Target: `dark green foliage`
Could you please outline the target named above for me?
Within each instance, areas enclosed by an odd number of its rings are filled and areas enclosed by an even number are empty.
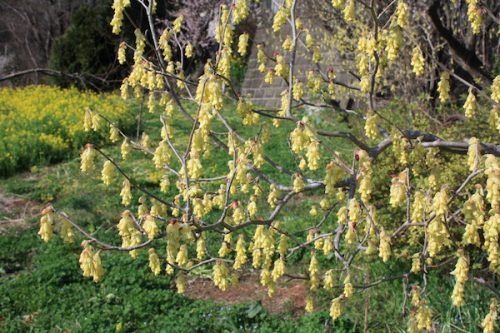
[[[102,89],[116,88],[124,75],[123,68],[116,62],[116,49],[119,43],[119,37],[113,35],[108,22],[111,20],[111,11],[109,1],[104,1],[95,7],[83,6],[73,14],[69,26],[62,36],[56,39],[51,49],[49,65],[52,69],[71,74],[75,73],[82,74],[83,81],[71,79],[64,76],[54,78],[57,84],[64,87],[74,84],[81,88]],[[106,81],[102,81],[94,76],[106,79]]]

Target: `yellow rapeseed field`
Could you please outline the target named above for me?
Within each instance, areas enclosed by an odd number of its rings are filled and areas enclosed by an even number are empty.
[[[99,94],[91,92],[82,92],[75,89],[61,89],[49,86],[31,86],[22,88],[0,88],[0,176],[6,176],[17,170],[24,170],[40,163],[49,163],[59,161],[71,155],[75,150],[79,150],[86,142],[103,142],[107,139],[108,127],[104,122],[100,133],[93,133],[84,132],[82,124],[85,110],[88,107],[101,113],[122,128],[130,127],[134,120],[128,104],[115,94]]]

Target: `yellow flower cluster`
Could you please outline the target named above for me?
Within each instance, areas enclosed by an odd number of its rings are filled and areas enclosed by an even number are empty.
[[[403,42],[403,35],[400,27],[392,27],[388,33],[386,33],[385,40],[386,45],[385,49],[387,56],[387,60],[391,63],[397,60],[399,50]]]
[[[500,75],[497,75],[493,81],[491,88],[491,99],[496,103],[500,104]]]
[[[487,175],[486,188],[486,198],[491,205],[493,212],[500,213],[500,166],[498,160],[495,156],[491,154],[487,154],[485,161],[485,172],[483,172]]]
[[[266,67],[266,63],[267,57],[265,54],[264,49],[262,44],[258,44],[257,47],[257,61],[259,65],[258,69],[261,73],[265,72]]]
[[[260,117],[258,113],[253,112],[253,105],[251,101],[240,98],[237,105],[237,110],[240,115],[242,118],[242,123],[249,126],[254,125],[258,123]]]
[[[41,238],[43,241],[47,242],[51,239],[53,235],[54,225],[54,217],[53,210],[50,206],[42,211],[42,216],[40,220],[40,228],[38,234]]]
[[[467,162],[469,167],[470,172],[471,171],[475,171],[477,168],[479,164],[480,160],[480,143],[478,139],[474,137],[473,137],[469,139],[468,158]]]
[[[100,251],[94,252],[94,251],[89,241],[82,242],[83,250],[81,254],[79,259],[80,267],[82,270],[84,277],[92,277],[95,283],[100,281],[103,275],[103,271],[100,256]]]
[[[313,71],[309,71],[307,74],[307,85],[310,90],[313,94],[316,94],[320,92],[321,86],[322,80],[321,82],[321,77],[318,75]]]
[[[234,5],[233,20],[234,24],[238,24],[247,18],[249,13],[249,9],[248,5],[247,0],[236,0]]]
[[[456,282],[451,297],[453,306],[458,307],[464,305],[464,287],[465,283],[468,279],[468,274],[469,270],[468,261],[465,255],[463,250],[459,250],[457,254],[458,255],[458,259],[456,264],[455,269],[451,274],[455,276]]]
[[[427,227],[428,239],[428,245],[429,257],[434,257],[443,248],[449,245],[449,234],[445,224],[448,211],[448,194],[445,188],[443,188],[434,196],[432,204],[432,211],[435,215],[435,218],[429,223]]]
[[[475,34],[479,34],[481,29],[482,20],[481,11],[478,4],[479,0],[466,0],[468,7],[467,13],[469,21],[471,24],[473,33]]]
[[[223,291],[224,291],[228,288],[230,280],[229,275],[229,271],[226,265],[223,261],[217,261],[215,265],[213,267],[213,279],[214,283],[217,287]]]
[[[487,258],[490,263],[490,270],[496,274],[500,274],[500,250],[499,246],[500,222],[500,214],[497,213],[490,217],[485,223],[483,227],[485,243],[484,241],[484,248],[488,254],[488,258]]]
[[[386,233],[386,231],[382,228],[381,227],[380,236],[379,257],[382,258],[383,262],[387,262],[389,260],[391,253],[391,247],[390,242],[391,244],[391,239],[390,235]]]
[[[411,62],[413,69],[413,71],[417,77],[419,77],[424,74],[425,70],[425,59],[424,59],[422,51],[419,46],[415,46],[412,52],[412,57]]]
[[[377,139],[379,136],[379,132],[377,127],[378,121],[378,117],[374,112],[370,111],[367,115],[365,124],[364,128],[365,132],[365,135],[369,138],[373,140]]]
[[[355,0],[347,0],[349,1],[343,11],[343,15],[346,22],[350,22],[354,21],[356,17],[355,18],[356,13]]]
[[[351,282],[351,278],[349,274],[348,274],[344,280],[343,283],[344,283],[344,287],[343,294],[346,298],[350,298],[353,294],[354,292],[354,288]]]
[[[286,63],[283,55],[278,54],[277,56],[276,54],[276,64],[274,70],[276,74],[284,78],[286,78],[288,77],[289,69],[287,64]]]
[[[111,24],[112,28],[112,32],[115,34],[119,34],[120,33],[124,15],[123,16],[123,11],[128,7],[130,6],[130,0],[114,0],[113,3],[112,7],[114,11],[114,15],[110,24]]]
[[[327,163],[324,184],[325,182],[325,194],[331,195],[335,194],[336,190],[336,183],[340,180],[341,180],[344,174],[344,170],[333,161],[329,162],[331,163]]]
[[[158,235],[160,231],[157,225],[156,220],[154,216],[148,214],[148,215],[145,216],[145,220],[143,226],[143,228],[146,234],[148,239],[151,240],[155,239]]]
[[[345,0],[332,0],[332,6],[337,9],[340,9],[343,5]]]
[[[320,283],[319,271],[318,267],[318,263],[315,252],[311,253],[311,258],[309,266],[310,290],[314,290],[318,288]]]
[[[481,326],[483,329],[483,333],[494,333],[497,326],[497,301],[496,299],[492,299],[491,304],[490,302],[489,312],[482,321]]]
[[[238,41],[238,52],[241,56],[245,56],[247,53],[248,46],[249,34],[248,33],[244,33],[240,35]]]
[[[293,191],[296,193],[302,192],[304,188],[305,184],[304,185],[304,180],[301,174],[297,173],[294,175],[293,182]]]
[[[338,296],[340,297],[335,298],[332,300],[329,313],[333,320],[335,320],[341,316],[342,312],[342,296]]]
[[[357,152],[359,163],[359,170],[360,174],[359,187],[359,191],[361,198],[364,203],[368,203],[371,197],[372,189],[371,190],[372,181],[371,183],[372,175],[372,171],[370,158],[367,152],[363,150]]]
[[[161,266],[159,257],[154,248],[150,248],[148,251],[149,255],[149,266],[154,275],[159,275],[161,271]]]
[[[476,185],[477,188],[475,193],[464,203],[463,210],[464,218],[467,223],[463,237],[463,243],[466,245],[472,244],[480,247],[480,240],[478,232],[479,227],[484,224],[485,208],[484,209],[483,190],[480,185]]]
[[[184,19],[183,15],[179,16],[174,20],[172,24],[173,28],[173,30],[177,33],[179,33],[181,30]]]
[[[402,28],[406,27],[408,23],[408,5],[403,1],[405,0],[399,0],[398,3],[395,14],[396,16],[396,21],[398,25]]]
[[[411,218],[412,222],[416,223],[421,222],[423,221],[429,209],[430,204],[428,198],[425,193],[421,191],[417,191],[414,196],[414,200],[411,209]]]
[[[390,190],[390,202],[391,206],[395,208],[401,206],[406,200],[407,196],[406,191],[407,193],[408,173],[408,169],[406,169],[397,176],[393,177]]]
[[[477,110],[477,106],[476,97],[472,91],[472,89],[469,89],[469,92],[466,100],[464,104],[465,116],[470,119],[471,118],[476,114]]]
[[[136,228],[134,223],[132,219],[130,211],[127,210],[122,213],[122,217],[118,223],[117,228],[122,239],[122,247],[126,248],[135,246],[141,243],[141,235],[140,231]],[[138,255],[137,250],[133,250],[128,253],[134,258]]]
[[[113,178],[114,168],[114,167],[111,161],[107,160],[106,160],[103,165],[103,166],[101,174],[101,178],[103,182],[106,186],[109,186],[111,183]]]
[[[449,72],[443,72],[441,75],[437,90],[438,90],[439,94],[439,98],[442,104],[449,100],[450,84],[449,82],[450,76]]]
[[[285,262],[283,256],[281,256],[274,262],[274,266],[271,275],[273,282],[277,282],[285,273],[286,269]]]
[[[121,42],[118,49],[118,52],[117,56],[119,64],[124,65],[126,61],[126,46],[125,42]]]
[[[93,169],[95,165],[96,153],[91,144],[87,144],[85,150],[82,152],[81,157],[81,164],[80,168],[82,172],[86,173]]]
[[[284,6],[280,6],[275,15],[273,19],[273,23],[272,28],[274,32],[278,32],[286,22],[287,19],[289,15],[290,10],[286,6],[286,4],[282,5]]]

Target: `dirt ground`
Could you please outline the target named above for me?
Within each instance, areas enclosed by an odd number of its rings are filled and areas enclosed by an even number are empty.
[[[208,299],[221,304],[235,304],[249,302],[258,302],[268,311],[272,313],[289,313],[295,316],[302,314],[305,304],[305,298],[307,294],[307,290],[302,281],[294,280],[289,282],[281,283],[277,287],[274,295],[271,299],[267,293],[267,289],[260,284],[258,274],[252,270],[241,275],[238,286],[229,288],[225,291],[221,291],[209,278],[195,278],[188,281],[188,285],[186,289],[186,295],[191,298],[196,299]]]
[[[0,235],[11,229],[23,230],[29,228],[30,224],[26,222],[28,219],[39,214],[41,207],[38,203],[27,200],[19,196],[7,194],[0,190]]]

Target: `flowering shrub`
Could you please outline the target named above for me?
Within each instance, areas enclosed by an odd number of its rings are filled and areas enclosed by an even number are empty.
[[[118,97],[112,94],[100,95],[88,92],[81,92],[75,89],[62,90],[54,87],[44,86],[33,86],[19,89],[6,88],[0,89],[0,176],[4,176],[12,173],[17,170],[27,169],[40,162],[54,162],[62,159],[75,149],[79,149],[90,140],[96,140],[102,142],[106,136],[99,133],[87,134],[81,126],[85,113],[85,109],[89,108],[97,111],[123,128],[129,128],[133,123],[133,118],[127,108],[127,104]]]
[[[135,31],[135,46],[121,45],[120,62],[130,61],[131,71],[121,86],[122,97],[147,95],[149,110],[161,125],[160,133],[146,131],[139,142],[114,129],[111,137],[122,140],[120,158],[109,155],[97,146],[87,144],[81,155],[81,171],[92,178],[100,171],[104,185],[121,184],[121,191],[115,190],[125,208],[116,227],[120,241],[109,243],[88,232],[66,214],[50,206],[44,210],[39,234],[46,242],[55,232],[70,242],[74,227],[85,237],[79,263],[84,275],[98,282],[107,277],[103,267],[106,251],[119,250],[137,259],[147,249],[150,271],[174,276],[178,293],[187,291],[189,273],[204,265],[211,265],[213,284],[223,291],[236,284],[245,266],[259,271],[261,283],[272,297],[283,279],[302,279],[306,284],[305,311],[313,312],[319,293],[329,294],[331,320],[337,322],[360,294],[383,283],[398,280],[403,282],[403,313],[407,315],[408,332],[437,331],[442,324],[435,320],[435,310],[428,293],[430,271],[454,276],[454,290],[449,294],[450,306],[458,310],[467,304],[466,286],[471,282],[490,291],[492,299],[482,300],[491,306],[480,325],[485,333],[495,332],[498,298],[500,210],[500,147],[498,143],[500,76],[492,79],[489,74],[471,70],[476,80],[471,82],[429,53],[435,50],[415,37],[428,32],[411,1],[361,1],[332,1],[339,25],[364,32],[350,36],[356,44],[354,86],[336,79],[335,72],[322,70],[318,44],[298,16],[297,5],[306,1],[282,0],[272,22],[272,31],[288,34],[280,50],[270,57],[259,47],[257,55],[259,70],[266,73],[266,83],[277,79],[284,84],[280,108],[262,110],[234,90],[229,75],[236,51],[243,53],[246,37],[235,37],[235,26],[249,15],[248,0],[237,0],[222,5],[214,36],[220,47],[214,59],[207,62],[197,82],[185,78],[183,62],[186,48],[192,46],[178,42],[184,28],[182,15],[163,26],[154,19],[156,1],[136,0],[148,18],[149,29]],[[421,103],[405,122],[395,122],[395,115],[383,112],[384,105],[397,99],[397,93],[391,94],[391,70],[401,71],[413,79],[418,77],[434,83],[435,102]],[[436,117],[436,104],[447,107],[455,98],[452,88],[458,80],[468,88],[457,135],[438,136],[443,123]],[[160,176],[154,193],[136,181],[142,168],[127,172],[121,167],[134,149],[144,152]],[[365,131],[333,131],[328,121],[315,122],[303,105],[342,112]],[[297,44],[305,45],[316,68],[307,72],[305,85],[298,81],[294,57]],[[130,0],[114,0],[113,31],[119,34]],[[489,129],[495,136],[466,130],[476,117],[485,117],[485,108],[490,115]],[[335,107],[331,101],[343,93],[359,100],[354,110]],[[299,225],[293,203],[307,198],[314,203]],[[104,119],[88,111],[83,123],[85,130],[96,130]],[[237,102],[237,119],[228,117],[224,112],[228,96]],[[217,162],[225,166],[215,174],[209,171],[215,150],[226,155]],[[351,150],[340,154],[332,138],[349,141]],[[309,251],[306,262],[293,263],[294,252]],[[386,156],[392,156],[392,173],[382,166]],[[287,143],[287,152],[272,149],[276,142]],[[380,264],[388,270],[379,275],[372,268]],[[458,167],[459,172],[450,172],[445,179],[438,174]],[[188,142],[178,140],[180,131],[189,136]],[[423,124],[421,117],[432,119],[434,126]],[[178,127],[181,116],[188,126]],[[290,155],[294,163],[285,164]],[[379,186],[381,178],[388,186]]]

